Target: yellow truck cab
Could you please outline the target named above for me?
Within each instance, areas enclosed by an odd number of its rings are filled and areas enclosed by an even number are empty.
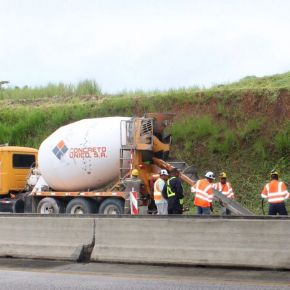
[[[37,150],[33,148],[13,146],[0,146],[0,211],[10,211],[12,207],[17,199],[17,194],[24,192],[26,184],[27,177],[29,173],[31,167],[35,166],[37,159]],[[10,210],[6,210],[6,208],[10,208]]]

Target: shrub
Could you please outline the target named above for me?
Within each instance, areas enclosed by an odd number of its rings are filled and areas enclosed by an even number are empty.
[[[101,93],[101,89],[97,83],[93,80],[85,80],[78,83],[75,89],[74,94],[78,96],[89,95],[100,95]]]
[[[274,142],[273,142],[276,149],[280,154],[284,155],[289,153],[290,151],[290,121],[287,121],[277,134],[274,137]]]
[[[76,85],[69,84],[67,85],[63,83],[55,84],[50,83],[45,86],[36,87],[32,88],[26,86],[22,88],[14,87],[16,88],[8,88],[0,90],[0,100],[7,99],[14,99],[18,100],[23,99],[41,99],[56,97],[67,97],[89,95],[101,95],[101,90],[98,84],[93,80],[85,80],[80,82]]]
[[[257,157],[266,158],[267,154],[265,146],[265,144],[264,140],[260,139],[258,139],[254,144],[254,146],[253,144],[254,152],[259,156]]]
[[[236,134],[230,129],[226,129],[223,134],[223,139],[220,146],[220,152],[225,153],[223,154],[228,154],[232,152],[236,149],[237,149],[238,145],[238,139]]]
[[[194,117],[182,120],[174,123],[171,129],[171,132],[174,136],[175,140],[179,141],[180,142],[184,142],[189,140],[198,142],[206,137],[211,136],[216,136],[219,131],[218,127],[214,124],[213,120],[208,116],[204,116],[202,117]]]
[[[250,119],[240,128],[239,133],[240,137],[247,143],[253,139],[257,137],[257,135],[261,129],[264,122],[264,120],[262,119]]]
[[[288,132],[283,132],[285,133],[279,132],[274,138],[274,144],[279,153],[284,154],[288,154],[290,151],[290,136]]]

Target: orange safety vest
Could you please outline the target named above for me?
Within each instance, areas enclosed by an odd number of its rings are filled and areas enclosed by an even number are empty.
[[[220,192],[222,192],[222,194],[223,194],[228,198],[232,198],[233,200],[234,196],[234,193],[232,189],[231,184],[228,182],[227,182],[224,184],[223,185],[220,181],[219,183],[215,183],[213,186],[214,189]]]
[[[193,190],[195,193],[194,205],[204,207],[210,207],[211,204],[213,199],[213,193],[212,184],[206,179],[201,179],[203,180],[198,180],[197,183],[193,186]]]
[[[163,200],[162,194],[162,190],[165,184],[165,181],[163,179],[159,178],[155,181],[154,186],[154,200],[157,202]]]
[[[262,198],[267,198],[269,203],[280,203],[289,198],[289,193],[287,190],[286,186],[283,182],[276,180],[272,180],[270,183],[266,184],[261,194]]]

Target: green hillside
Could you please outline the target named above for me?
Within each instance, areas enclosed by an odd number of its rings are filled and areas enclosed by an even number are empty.
[[[274,168],[278,169],[286,182],[290,180],[289,164],[290,166],[290,73],[260,78],[256,77],[247,77],[235,83],[217,86],[207,89],[192,88],[149,92],[126,92],[115,95],[108,95],[102,94],[100,89],[94,81],[85,81],[75,86],[61,84],[38,88],[16,88],[0,89],[0,143],[38,147],[42,140],[60,126],[85,118],[108,116],[121,116],[142,115],[147,112],[171,112],[176,114],[175,121],[170,130],[173,136],[172,156],[197,166],[201,175],[209,169],[215,172],[226,171],[229,176],[237,195],[238,200],[256,213],[261,214],[260,198],[259,194],[263,185],[269,178],[269,171]],[[187,202],[192,203],[190,197]]]
[[[248,76],[238,81],[239,82],[234,82],[230,84],[224,85],[219,85],[212,88],[240,89],[244,88],[245,89],[259,89],[263,88],[272,89],[289,89],[290,87],[290,72],[289,72],[282,74],[278,74],[270,76],[260,77],[252,76]]]

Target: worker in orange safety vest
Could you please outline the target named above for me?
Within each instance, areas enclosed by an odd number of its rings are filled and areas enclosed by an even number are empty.
[[[288,215],[285,205],[285,200],[289,198],[289,193],[287,190],[285,183],[281,181],[279,181],[279,175],[277,171],[276,170],[272,170],[270,174],[270,177],[271,181],[265,185],[261,194],[261,197],[267,199],[269,204],[269,210],[268,214],[271,215],[277,215],[275,214],[284,215]]]
[[[169,176],[169,175],[167,171],[168,170],[162,169],[160,171],[159,177],[160,176],[155,182],[154,185],[154,199],[157,209],[157,214],[160,215],[167,215],[168,213],[168,205],[167,201],[162,195],[162,191]]]
[[[213,172],[209,171],[206,174],[204,179],[199,180],[192,186],[191,191],[195,193],[194,205],[198,208],[197,209],[196,213],[199,215],[210,215],[211,207],[212,209],[213,191],[212,184],[215,179],[215,176]]]
[[[220,180],[220,182],[214,184],[213,187],[216,190],[220,192],[228,198],[230,199],[234,199],[234,193],[230,182],[227,181],[227,175],[225,172],[221,172],[219,176]],[[224,207],[222,203],[221,206],[221,215],[229,215],[231,214],[230,210]]]

